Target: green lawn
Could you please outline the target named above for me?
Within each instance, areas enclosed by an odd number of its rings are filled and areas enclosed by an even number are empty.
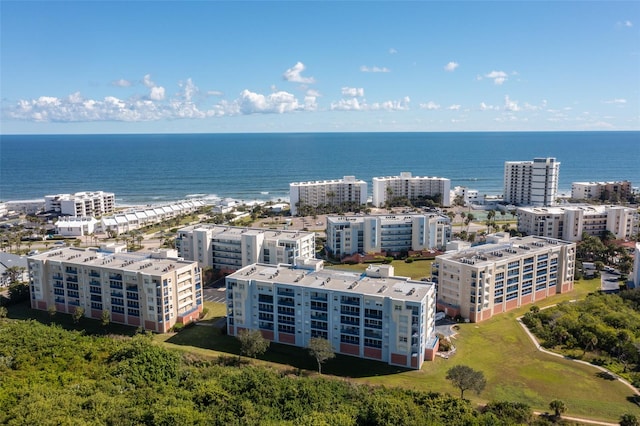
[[[394,268],[394,272],[396,276],[403,276],[418,280],[425,277],[429,278],[431,275],[431,268],[432,260],[417,260],[407,264],[405,261],[397,260],[390,263]],[[352,271],[363,272],[370,264],[362,264],[346,265],[342,265],[326,266],[326,269],[348,270]]]
[[[564,401],[568,408],[567,415],[611,421],[617,421],[622,413],[633,413],[640,417],[640,407],[628,401],[633,392],[619,382],[599,377],[595,368],[539,352],[528,338],[515,319],[529,310],[527,306],[477,324],[460,324],[459,334],[454,342],[458,352],[448,360],[438,358],[433,362],[426,362],[420,371],[406,370],[380,363],[347,356],[339,356],[323,365],[323,373],[343,377],[374,385],[397,386],[420,390],[450,393],[456,396],[458,392],[445,378],[447,369],[458,364],[464,364],[484,372],[488,386],[480,396],[467,392],[465,396],[478,403],[494,400],[506,400],[526,403],[538,411],[548,411],[548,403],[555,398]],[[175,335],[157,335],[156,339],[173,347],[207,356],[237,356],[240,347],[233,337],[223,335],[217,328],[199,325],[186,329]],[[265,364],[285,369],[291,368],[306,370],[305,375],[317,369],[315,363],[304,349],[273,343],[268,352],[254,363]],[[577,282],[572,292],[547,299],[538,305],[542,307],[568,300],[580,299],[599,288],[599,279]],[[411,272],[415,266],[427,265],[427,260],[408,264],[397,262],[396,275],[424,276],[424,266]],[[214,322],[224,315],[224,304],[211,304],[210,313],[216,312],[208,322]],[[348,265],[340,269],[363,270],[364,265]]]

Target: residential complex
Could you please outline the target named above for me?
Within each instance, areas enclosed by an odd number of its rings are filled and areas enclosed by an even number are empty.
[[[433,281],[437,284],[438,309],[452,316],[460,315],[464,318],[474,322],[486,320],[497,314],[573,289],[576,244],[570,242],[533,236],[509,239],[506,234],[496,234],[488,238],[489,243],[438,256],[432,267]]]
[[[635,244],[634,253],[634,260],[633,269],[631,274],[630,281],[634,283],[634,288],[640,288],[640,242]]]
[[[569,205],[561,207],[530,207],[517,209],[518,221],[518,231],[524,234],[555,238],[570,241],[581,241],[583,232],[591,236],[601,237],[606,231],[610,231],[616,238],[621,239],[631,238],[639,233],[640,215],[636,209],[619,206]]]
[[[399,176],[377,177],[373,177],[373,196],[372,200],[375,207],[384,207],[386,202],[397,197],[405,197],[411,200],[416,200],[422,197],[440,197],[440,205],[444,207],[449,207],[451,203],[450,195],[451,187],[450,179],[436,177],[418,176],[414,176],[409,172],[402,172]]]
[[[233,272],[243,267],[254,263],[277,264],[282,263],[293,264],[295,258],[315,258],[315,234],[311,232],[279,230],[267,230],[260,228],[251,228],[206,224],[199,224],[179,229],[176,241],[176,248],[182,258],[195,261],[202,267],[212,267],[225,273]]]
[[[78,216],[64,216],[55,222],[56,234],[64,237],[85,236],[93,234],[98,229],[101,222],[93,217]]]
[[[292,216],[296,216],[302,205],[314,207],[325,205],[339,206],[347,204],[364,205],[367,203],[368,192],[367,183],[362,180],[356,180],[355,176],[344,176],[343,179],[339,179],[319,181],[299,182],[290,183],[290,210]]]
[[[327,216],[327,223],[326,232],[327,238],[326,247],[331,254],[339,258],[355,254],[378,253],[384,252],[397,253],[404,251],[415,251],[437,249],[443,249],[450,239],[451,231],[451,220],[447,216],[431,213],[427,214],[376,215]]]
[[[93,249],[62,248],[29,257],[31,308],[43,310],[54,309],[59,312],[72,313],[78,308],[83,308],[85,317],[101,319],[105,310],[109,312],[110,321],[158,332],[166,332],[177,323],[190,323],[198,318],[203,306],[201,272],[196,262],[184,261],[165,257],[163,253],[132,254]]]
[[[618,181],[616,182],[573,182],[572,185],[571,198],[578,200],[588,200],[611,201],[616,202],[629,199],[632,194],[632,186],[630,181]]]
[[[160,206],[150,206],[140,209],[133,209],[120,213],[102,218],[99,228],[102,232],[107,232],[111,231],[117,235],[138,229],[186,214],[194,213],[200,208],[205,206],[205,202],[198,200],[191,200]]]
[[[307,347],[311,338],[316,337],[327,339],[337,353],[377,360],[404,367],[419,369],[425,360],[433,360],[438,348],[438,340],[435,334],[435,287],[430,283],[394,276],[392,265],[370,265],[365,273],[323,270],[322,260],[306,259],[291,265],[277,265],[255,264],[246,266],[226,278],[227,294],[227,318],[228,334],[235,336],[243,329],[260,330],[263,336],[271,341],[303,347]]]
[[[103,215],[112,214],[115,210],[115,194],[101,191],[94,192],[78,192],[74,194],[65,194],[49,195],[45,196],[45,212],[52,212],[64,216],[90,216],[99,217]]]
[[[505,203],[526,206],[549,206],[556,203],[558,187],[560,162],[557,162],[555,158],[536,158],[532,161],[509,161],[505,162],[504,180],[504,195],[503,199]]]

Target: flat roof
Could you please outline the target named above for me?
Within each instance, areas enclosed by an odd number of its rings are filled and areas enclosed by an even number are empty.
[[[266,238],[293,239],[298,239],[303,237],[307,237],[311,235],[315,235],[314,232],[297,230],[277,230],[258,228],[237,227],[204,223],[181,228],[180,228],[178,232],[190,232],[199,230],[206,231],[212,231],[214,237],[222,236],[226,235],[231,236],[240,236],[244,234],[255,235],[264,234]]]
[[[151,253],[116,253],[100,251],[95,249],[87,249],[68,247],[55,249],[36,255],[30,256],[30,259],[45,261],[49,262],[52,261],[88,266],[104,267],[125,272],[131,272],[136,273],[141,272],[156,275],[161,275],[173,269],[181,268],[191,265],[196,262],[175,259],[151,257]]]
[[[406,277],[371,277],[363,273],[323,269],[316,271],[293,267],[289,265],[279,265],[253,264],[245,267],[230,275],[229,278],[256,280],[273,284],[300,286],[309,289],[328,290],[367,296],[386,297],[399,300],[419,302],[434,289],[433,283],[413,280]]]

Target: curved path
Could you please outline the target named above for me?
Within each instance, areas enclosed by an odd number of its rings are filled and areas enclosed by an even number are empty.
[[[610,371],[603,367],[592,364],[585,361],[568,358],[560,354],[542,348],[537,339],[530,331],[522,321],[522,316],[517,318],[518,322],[538,350],[549,355],[565,359],[570,359],[575,362],[581,363],[597,369],[610,375],[625,385],[638,397],[640,397],[640,391],[630,383],[624,379],[614,374]],[[562,416],[563,419],[591,424],[609,426],[615,426],[618,424],[581,418],[578,418],[566,416]]]

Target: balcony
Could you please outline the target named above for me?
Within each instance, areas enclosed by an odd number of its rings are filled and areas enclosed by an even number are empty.
[[[94,271],[91,271],[89,274],[90,278],[91,277],[99,278],[100,276],[100,274]]]

